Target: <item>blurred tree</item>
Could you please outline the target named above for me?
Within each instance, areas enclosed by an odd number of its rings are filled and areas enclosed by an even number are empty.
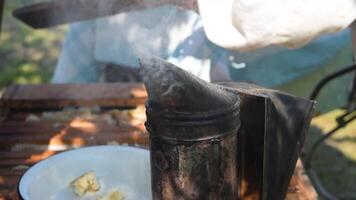
[[[40,2],[37,0],[7,0],[5,3],[5,7],[3,19],[2,30],[0,38],[0,89],[10,84],[28,84],[45,83],[50,81],[60,50],[61,44],[66,32],[66,26],[49,29],[39,30],[34,30],[23,24],[12,16],[12,10],[26,4],[30,4],[36,2]]]

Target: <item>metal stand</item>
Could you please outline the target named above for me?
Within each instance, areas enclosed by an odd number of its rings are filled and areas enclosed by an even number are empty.
[[[333,195],[326,190],[321,183],[315,171],[312,167],[312,157],[315,151],[323,142],[334,134],[340,129],[344,127],[355,119],[356,119],[356,65],[354,65],[340,70],[333,73],[327,76],[318,83],[311,95],[309,99],[315,100],[318,95],[323,87],[328,83],[333,80],[342,76],[349,73],[353,73],[354,75],[351,85],[350,90],[348,101],[346,108],[347,112],[336,119],[338,125],[332,130],[317,140],[312,146],[310,150],[306,155],[304,161],[304,165],[310,179],[313,183],[318,193],[324,198],[330,200],[339,199]],[[353,50],[355,53],[354,61],[356,58],[356,21],[351,26],[352,32],[352,36]]]

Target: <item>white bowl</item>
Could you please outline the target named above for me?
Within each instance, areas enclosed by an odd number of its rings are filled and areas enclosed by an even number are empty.
[[[122,146],[97,146],[95,147],[89,147],[68,151],[58,154],[38,163],[32,167],[24,174],[19,183],[19,193],[22,198],[26,200],[56,200],[95,199],[100,195],[105,194],[111,190],[116,188],[125,194],[127,200],[136,200],[151,199],[151,188],[149,151],[137,148]],[[97,194],[88,194],[80,198],[76,196],[70,184],[73,180],[88,172],[94,172],[99,180],[101,188]]]

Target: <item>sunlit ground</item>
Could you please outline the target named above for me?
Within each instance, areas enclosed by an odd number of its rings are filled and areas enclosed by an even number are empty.
[[[314,155],[313,165],[315,168],[323,184],[331,193],[342,196],[347,195],[356,195],[356,119],[348,125],[337,132],[321,146],[317,150]],[[310,147],[321,135],[326,133],[332,129],[337,125],[335,118],[345,112],[342,110],[335,110],[321,116],[314,118],[312,124],[309,135],[306,142],[306,148]]]

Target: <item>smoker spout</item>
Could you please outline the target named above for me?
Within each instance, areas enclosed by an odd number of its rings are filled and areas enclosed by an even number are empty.
[[[185,71],[162,59],[153,56],[151,57],[144,57],[140,58],[141,73],[148,93],[149,103],[160,105],[163,109],[172,111],[183,112],[203,112],[220,110],[223,108],[229,108],[236,103],[238,98],[235,94],[226,91],[219,86],[205,81]]]

